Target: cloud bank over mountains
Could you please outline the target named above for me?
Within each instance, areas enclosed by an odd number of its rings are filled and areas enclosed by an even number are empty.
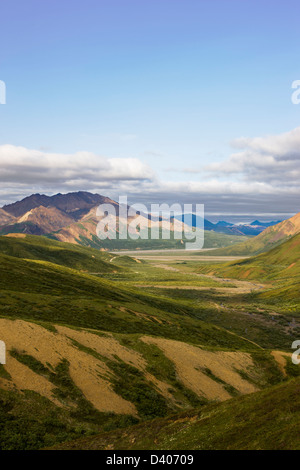
[[[295,186],[296,190],[300,177],[300,126],[292,131],[275,136],[271,136],[256,138],[240,138],[235,140],[232,144],[233,147],[242,151],[233,154],[227,161],[208,165],[205,169],[213,173],[231,175],[235,174],[242,175],[245,181],[252,182],[258,182],[282,188],[284,186],[288,187]]]
[[[300,178],[300,127],[279,135],[251,138],[240,138],[231,143],[235,151],[227,160],[210,164],[202,168],[197,168],[186,172],[183,168],[181,181],[162,180],[150,166],[136,158],[109,158],[88,152],[79,152],[72,154],[49,153],[10,145],[0,145],[0,199],[2,204],[21,198],[34,192],[44,192],[48,194],[81,190],[95,191],[116,198],[120,194],[126,194],[136,201],[205,203],[208,212],[245,213],[289,213],[299,212],[300,194],[299,182]],[[198,181],[189,181],[187,173],[197,173]],[[182,162],[177,162],[179,171]]]

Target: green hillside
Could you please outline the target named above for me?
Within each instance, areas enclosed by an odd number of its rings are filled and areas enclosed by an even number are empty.
[[[213,346],[230,347],[240,349],[249,348],[248,342],[223,330],[198,320],[195,309],[172,300],[142,291],[133,287],[126,286],[119,282],[89,274],[41,260],[26,260],[0,254],[0,279],[1,293],[0,316],[30,320],[62,323],[79,327],[98,329],[115,332],[139,333],[159,335],[168,338],[197,342]],[[145,321],[143,314],[149,317],[149,321]],[[133,314],[137,309],[141,316]]]
[[[242,280],[253,280],[265,283],[266,288],[251,295],[253,301],[266,302],[270,305],[278,305],[283,310],[291,310],[298,316],[300,301],[300,234],[298,234],[278,246],[267,252],[254,257],[224,264],[216,264],[212,266],[206,265],[198,266],[197,272],[214,274],[222,278],[224,277]]]
[[[281,384],[261,392],[242,397],[235,398],[221,404],[214,404],[203,407],[200,411],[192,411],[169,418],[159,419],[127,428],[125,433],[119,430],[64,444],[56,448],[66,450],[103,450],[108,448],[123,450],[246,450],[300,450],[300,379],[295,379],[287,383]]]
[[[112,256],[107,253],[91,248],[85,248],[77,245],[55,241],[41,236],[27,235],[22,238],[10,236],[0,236],[0,253],[14,257],[32,260],[41,260],[83,271],[96,272],[112,272],[120,269],[110,264]]]
[[[296,276],[300,276],[300,233],[287,241],[267,252],[251,258],[228,264],[224,272],[230,277],[234,277],[252,279],[262,279],[271,281],[280,279],[280,281],[289,280]]]
[[[262,316],[249,292],[249,282],[242,286],[213,277],[195,275],[193,268],[201,269],[196,261],[175,265],[183,269],[139,260],[34,236],[18,237],[0,237],[0,336],[8,345],[8,363],[0,368],[0,449],[36,449],[107,431],[143,429],[143,422],[147,420],[149,433],[158,422],[159,432],[169,434],[169,426],[189,417],[193,426],[202,412],[213,413],[212,425],[219,429],[235,408],[248,403],[243,414],[252,413],[252,402],[245,402],[242,396],[281,383],[298,374],[298,369],[280,366],[282,351],[288,350],[296,330],[291,333],[280,315],[277,322],[271,322],[269,310]],[[210,423],[199,434],[203,446],[216,445],[210,438]],[[284,263],[284,254],[278,251],[270,254],[274,264]],[[211,265],[210,269],[228,269],[228,265]],[[289,253],[299,248],[297,243],[288,247]],[[172,418],[178,412],[185,412],[184,417]],[[269,290],[264,288],[259,295],[267,295]],[[280,348],[279,359],[272,354]],[[103,389],[110,399],[102,399]],[[136,445],[148,446],[146,440]],[[293,265],[292,254],[287,261]],[[226,404],[215,404],[226,399]],[[129,428],[135,422],[138,428]],[[245,316],[244,307],[250,310]],[[150,421],[159,417],[162,421]]]
[[[205,255],[212,256],[233,256],[256,255],[268,251],[286,241],[288,237],[284,237],[278,240],[274,241],[274,237],[272,233],[265,234],[265,231],[259,235],[255,237],[249,239],[245,241],[241,240],[237,243],[232,246],[222,247],[224,248],[219,248],[210,252],[205,253]],[[200,252],[199,254],[201,257],[202,255]]]
[[[136,240],[129,239],[125,240],[113,239],[100,240],[96,235],[89,237],[81,235],[76,240],[79,245],[99,249],[103,248],[109,250],[137,250],[142,249],[142,250],[165,249],[183,249],[183,242],[179,239],[174,239],[172,232],[169,240],[165,240],[161,238],[157,240],[152,240],[149,232],[149,238]],[[206,230],[204,237],[204,249],[212,248],[227,247],[240,243],[249,239],[249,237],[243,236],[224,234]],[[57,234],[53,233],[52,236],[55,238]]]

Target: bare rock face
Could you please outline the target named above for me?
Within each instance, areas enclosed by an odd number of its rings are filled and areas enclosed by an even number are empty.
[[[45,207],[41,206],[31,210],[18,219],[18,223],[30,222],[40,227],[40,229],[47,233],[58,230],[69,225],[74,222],[73,218],[72,218],[63,212],[54,207]]]
[[[16,220],[16,218],[7,212],[2,209],[0,209],[0,226],[6,225],[12,223],[14,223]]]

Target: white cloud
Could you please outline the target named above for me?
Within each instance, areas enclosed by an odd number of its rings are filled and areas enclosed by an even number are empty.
[[[298,188],[300,177],[300,126],[292,131],[277,135],[253,138],[238,138],[231,144],[237,149],[242,151],[232,154],[228,160],[207,165],[204,169],[208,172],[217,174],[221,176],[239,175],[241,181],[247,182],[258,182],[271,184],[273,188],[282,189],[282,187],[291,188],[291,187]]]
[[[263,212],[299,212],[300,192],[299,186],[300,174],[300,127],[287,133],[271,136],[252,138],[238,138],[232,144],[237,151],[226,160],[208,165],[204,168],[181,170],[181,181],[160,180],[150,166],[135,158],[109,158],[86,152],[79,152],[72,154],[53,153],[8,145],[0,146],[0,198],[3,204],[22,198],[34,192],[44,192],[48,194],[81,190],[96,192],[115,198],[122,194],[126,194],[136,201],[205,203],[207,211],[241,212],[241,210],[248,213]],[[194,173],[192,181],[188,178],[188,173]]]
[[[38,150],[34,150],[23,147],[18,147],[11,145],[0,146],[0,179],[1,183],[46,185],[53,184],[63,184],[76,187],[77,184],[81,185],[86,183],[88,186],[108,181],[132,181],[130,180],[140,181],[154,177],[154,173],[151,168],[139,160],[132,158],[108,158],[88,152],[79,152],[72,154],[48,153]]]

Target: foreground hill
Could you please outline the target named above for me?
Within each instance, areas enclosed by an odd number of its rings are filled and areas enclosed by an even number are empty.
[[[0,238],[0,338],[7,344],[7,364],[0,367],[0,449],[37,449],[97,433],[122,428],[158,417],[165,419],[179,412],[191,410],[193,417],[211,403],[231,402],[231,398],[251,394],[286,380],[293,373],[284,358],[287,354],[281,348],[290,347],[290,333],[280,324],[266,324],[232,310],[211,305],[211,295],[214,303],[219,302],[217,290],[209,288],[221,284],[213,279],[194,277],[175,272],[168,272],[138,260],[33,236],[18,235]],[[142,285],[151,278],[164,286],[179,283],[178,297],[175,292],[148,290]],[[189,282],[190,292],[184,291],[184,299],[180,297],[180,283]],[[232,328],[233,323],[244,325],[241,329]],[[204,288],[203,294],[197,291],[199,284]],[[226,286],[234,296],[234,286]],[[221,314],[223,324],[219,324],[217,319]],[[255,334],[260,327],[263,335]]]
[[[252,393],[284,378],[271,354],[249,340],[196,318],[196,311],[170,299],[149,294],[114,280],[122,271],[111,255],[34,236],[18,237],[0,237],[0,278],[1,282],[0,337],[7,345],[7,364],[0,367],[0,420],[1,424],[0,449],[27,449],[43,447],[99,431],[124,427],[150,418],[167,416],[176,412],[215,401],[223,401],[237,395]],[[130,274],[130,269],[139,263],[133,259],[117,257],[118,264],[126,266],[126,276]],[[97,276],[82,271],[97,268]],[[80,270],[68,266],[79,266]]]
[[[279,370],[271,376],[267,369],[277,366],[269,353],[245,352],[207,349],[195,345],[143,335],[114,335],[101,331],[73,328],[57,324],[38,323],[0,318],[0,333],[8,348],[7,364],[0,367],[0,416],[1,424],[0,449],[37,448],[97,432],[126,426],[156,417],[165,417],[193,407],[203,407],[206,403],[230,400],[233,396],[251,393],[267,386],[272,378],[283,380]],[[184,349],[185,363],[179,354]]]
[[[125,433],[119,430],[64,444],[55,448],[65,450],[207,450],[300,450],[300,379],[295,379],[288,382],[257,393],[242,397],[235,398],[224,403],[205,406],[200,411],[192,411],[167,418],[159,419],[127,428]]]

